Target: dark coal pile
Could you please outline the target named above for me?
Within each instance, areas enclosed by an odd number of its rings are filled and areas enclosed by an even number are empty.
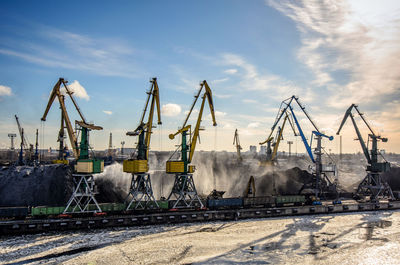
[[[264,175],[259,178],[259,181],[257,193],[262,194],[270,194],[289,195],[293,195],[298,194],[305,183],[310,183],[312,180],[312,175],[308,172],[297,167],[282,171],[275,171]]]
[[[393,191],[400,191],[400,167],[398,167],[392,166],[391,170],[390,171],[383,174],[382,177],[385,181],[387,181],[389,185]]]
[[[72,189],[71,171],[69,167],[64,165],[43,165],[38,167],[20,166],[16,167],[2,168],[0,171],[0,207],[11,206],[38,206],[45,205],[52,206],[65,205],[71,195]]]

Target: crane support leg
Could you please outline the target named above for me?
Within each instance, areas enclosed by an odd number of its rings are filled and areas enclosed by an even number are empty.
[[[85,213],[92,212],[97,213],[102,211],[96,199],[95,198],[96,190],[94,178],[92,174],[72,174],[73,180],[76,185],[75,185],[73,193],[71,196],[63,213]]]
[[[151,183],[150,174],[148,173],[143,173],[139,174],[132,174],[131,187],[128,195],[126,201],[128,205],[126,210],[139,209],[146,209],[150,207],[148,206],[159,208],[159,206],[153,194],[153,191]]]
[[[168,198],[168,202],[173,196],[176,200],[176,201],[172,208],[180,208],[195,207],[197,201],[200,208],[203,208],[204,206],[198,196],[193,179],[193,174],[176,174],[174,184],[171,192]]]
[[[394,196],[390,186],[389,186],[387,182],[383,180],[380,174],[371,172],[367,174],[367,175],[359,185],[356,194],[360,197],[370,196],[370,200],[373,201],[377,201],[380,199],[378,198],[383,198],[394,199]]]

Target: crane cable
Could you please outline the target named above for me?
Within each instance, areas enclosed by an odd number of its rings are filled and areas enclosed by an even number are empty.
[[[159,140],[159,150],[161,156],[163,150],[162,149],[162,124],[160,124],[159,126],[158,124]],[[163,190],[164,182],[164,178],[165,177],[161,176],[160,194],[160,198],[163,197]]]
[[[40,161],[43,161],[44,157],[44,148],[43,148],[45,145],[44,141],[45,135],[44,137],[45,133],[45,121],[41,121],[41,144],[42,148],[40,149],[43,149],[39,152],[41,153],[40,156]]]
[[[215,126],[214,129],[214,150],[215,158],[214,162],[216,162],[217,158],[217,126]],[[216,176],[217,175],[213,174],[213,189],[216,190]]]

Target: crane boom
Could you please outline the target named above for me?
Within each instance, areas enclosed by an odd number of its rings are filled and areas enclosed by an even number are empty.
[[[275,121],[272,127],[271,126],[271,131],[265,142],[260,143],[260,145],[270,141],[272,141],[273,137],[272,136],[275,129],[282,117],[286,112],[287,115],[288,108],[291,107],[293,100],[296,101],[296,102],[308,119],[315,129],[315,130],[319,132],[319,129],[311,118],[307,111],[306,111],[304,106],[300,103],[299,98],[294,95],[282,101],[277,115],[275,119]],[[296,137],[296,133],[294,129],[294,126],[290,119],[289,120],[292,128],[295,133]]]
[[[212,92],[207,83],[205,79],[200,85],[201,85],[199,90],[195,97],[195,99],[181,129],[175,133],[169,135],[169,138],[172,139],[177,135],[187,131],[191,128],[191,125],[186,125],[187,122],[200,95],[204,86],[205,92],[202,97],[202,101],[199,113],[196,124],[190,144],[190,149],[188,161],[190,163],[194,154],[195,149],[198,137],[199,137],[200,126],[202,119],[203,112],[205,103],[205,99],[207,98],[209,105],[211,116],[212,116],[213,126],[217,125],[215,116],[214,107],[212,96]]]
[[[154,111],[155,107],[157,109],[158,125],[162,124],[161,119],[160,103],[159,94],[159,88],[157,82],[157,78],[152,78],[150,81],[151,84],[150,89],[147,93],[147,97],[145,105],[138,127],[135,130],[125,133],[129,136],[139,136],[137,147],[137,153],[136,158],[124,161],[124,172],[133,173],[144,173],[148,171],[148,161],[150,146],[151,136],[153,127]],[[150,105],[147,122],[144,122],[145,117],[149,106],[150,101]]]
[[[290,105],[290,110],[294,119],[296,125],[303,142],[305,146],[307,152],[309,156],[313,163],[315,163],[315,161],[311,148],[308,144],[307,140],[299,123],[296,116],[295,115],[292,107]]]
[[[72,97],[73,92],[69,90],[66,84],[69,82],[63,79],[61,81],[63,85],[66,90],[67,95],[68,94],[72,101],[83,122],[86,123],[86,120],[83,115],[80,109],[73,96]]]
[[[346,121],[348,117],[350,117],[356,132],[357,136],[358,139],[368,163],[370,164],[371,162],[371,158],[367,147],[365,143],[358,127],[355,121],[354,116],[352,113],[352,109],[356,107],[355,104],[352,104],[347,110],[342,121],[338,130],[336,134],[339,135],[342,128]]]
[[[62,114],[62,119],[64,119],[65,124],[74,155],[75,158],[78,159],[80,155],[80,151],[77,139],[76,134],[73,128],[65,105],[64,98],[62,94],[60,89],[62,83],[65,88],[67,93],[71,99],[82,120],[83,121],[75,121],[78,125],[86,129],[98,130],[102,130],[102,127],[86,123],[86,121],[72,95],[74,93],[70,91],[67,86],[67,81],[62,78],[59,78],[52,91],[50,95],[48,103],[44,113],[41,119],[42,121],[46,121],[47,115],[56,97],[57,97],[59,102]],[[61,125],[63,128],[63,123],[61,120]]]
[[[279,130],[278,134],[273,150],[271,158],[271,160],[275,160],[277,153],[279,145],[283,135],[283,131],[285,127],[285,124],[288,119],[288,116],[286,115],[283,122],[282,126]]]

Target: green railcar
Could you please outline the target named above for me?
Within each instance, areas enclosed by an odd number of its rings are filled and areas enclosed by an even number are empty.
[[[306,197],[303,195],[287,195],[285,196],[279,196],[275,197],[275,201],[277,206],[281,206],[291,204],[297,205],[301,205],[305,203],[306,201]]]
[[[159,200],[158,202],[157,200],[158,206],[159,204],[160,209],[164,209],[168,210],[169,209],[169,205],[167,200]]]
[[[168,208],[169,206],[168,201],[164,200],[157,200],[158,208],[154,201],[149,201],[145,207],[146,210],[154,210],[159,208],[160,209],[164,209],[168,210],[170,208]],[[130,208],[131,210],[135,210],[135,208],[137,204],[136,202],[132,202]],[[141,202],[142,206],[146,205],[145,204],[145,202]],[[143,210],[142,207],[140,207],[136,210]]]
[[[31,210],[31,214],[33,217],[38,216],[49,216],[62,214],[64,212],[65,206],[48,207],[46,206],[41,206],[37,207],[32,207]]]

